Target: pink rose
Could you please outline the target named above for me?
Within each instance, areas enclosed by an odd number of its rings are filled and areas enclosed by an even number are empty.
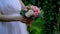
[[[36,12],[40,11],[38,10],[40,9],[36,6],[32,6],[32,10]]]
[[[40,11],[38,7],[36,6],[32,6],[32,10],[34,11],[34,16],[37,17],[39,15]]]
[[[40,14],[38,12],[34,12],[34,17],[36,17]]]

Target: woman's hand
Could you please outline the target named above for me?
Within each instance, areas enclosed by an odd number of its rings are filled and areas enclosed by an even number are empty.
[[[23,17],[23,15],[20,21],[30,26],[32,24],[33,20],[29,18]]]
[[[21,18],[20,16],[20,21],[24,23],[26,23],[27,17],[26,19],[23,15]]]
[[[26,23],[28,26],[32,26],[31,25],[33,21],[32,19],[28,18],[27,17]]]
[[[27,7],[26,5],[24,8],[25,11],[28,11],[29,9],[28,5]]]

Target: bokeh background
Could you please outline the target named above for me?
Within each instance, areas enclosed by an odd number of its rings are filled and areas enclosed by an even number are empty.
[[[26,5],[31,4],[37,6],[41,9],[42,13],[41,12],[41,17],[36,20],[33,22],[31,27],[29,28],[28,29],[29,33],[32,34],[60,34],[60,0],[22,0],[25,5],[28,6]],[[29,30],[30,30],[30,31],[29,32]]]

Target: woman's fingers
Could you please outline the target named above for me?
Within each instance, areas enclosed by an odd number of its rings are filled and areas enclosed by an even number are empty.
[[[24,19],[23,22],[26,23],[27,19]]]
[[[23,15],[20,20],[21,22],[26,23],[27,19],[27,17],[26,19]]]
[[[25,11],[28,11],[29,9],[28,5],[27,7],[26,5],[24,8]]]
[[[33,20],[29,18],[29,19],[26,20],[26,24],[29,25],[31,25]]]
[[[33,21],[32,19],[23,17],[22,19],[21,17],[21,22],[28,24],[26,25],[31,25]]]

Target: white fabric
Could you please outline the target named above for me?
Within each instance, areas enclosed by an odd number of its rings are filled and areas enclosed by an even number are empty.
[[[27,29],[27,28],[26,24],[23,23],[19,21],[13,21],[11,22],[0,22],[0,34],[28,34]],[[2,12],[4,16],[5,15],[16,16],[20,16],[20,13],[19,15],[20,11],[18,10],[21,10],[21,3],[20,5],[19,0],[0,0],[0,12]]]

